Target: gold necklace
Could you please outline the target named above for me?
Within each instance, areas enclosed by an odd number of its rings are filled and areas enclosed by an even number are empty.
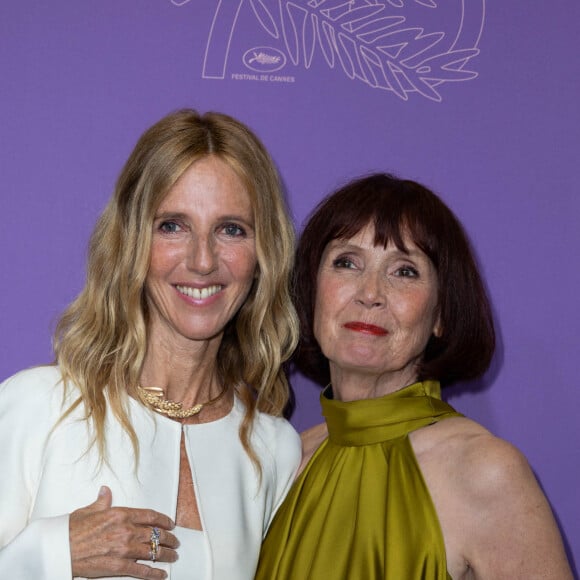
[[[164,390],[158,387],[154,387],[144,388],[138,385],[137,390],[140,399],[154,410],[171,418],[177,418],[181,419],[191,417],[200,413],[203,408],[215,403],[223,397],[227,389],[225,386],[216,397],[204,403],[199,403],[188,409],[182,409],[182,402],[176,402],[169,400],[164,397]]]

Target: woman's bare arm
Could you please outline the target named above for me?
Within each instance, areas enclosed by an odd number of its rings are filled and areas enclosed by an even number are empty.
[[[549,505],[526,459],[514,446],[492,435],[482,427],[467,419],[452,419],[422,430],[412,440],[420,466],[428,486],[439,517],[445,541],[449,572],[454,579],[501,580],[525,579],[564,580],[573,578],[567,559],[560,533]]]

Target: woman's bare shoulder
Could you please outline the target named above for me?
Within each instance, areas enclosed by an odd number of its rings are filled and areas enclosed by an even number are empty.
[[[411,440],[418,459],[422,457],[430,462],[434,460],[441,462],[458,478],[486,493],[501,488],[507,483],[506,479],[531,476],[531,472],[526,458],[514,445],[494,435],[484,427],[473,420],[463,417],[457,417],[448,419],[421,429],[411,434]]]
[[[531,481],[535,482],[535,478],[526,458],[517,447],[493,434],[481,425],[467,418],[450,418],[411,434],[411,439],[416,456],[421,468],[436,472],[448,482],[449,490],[473,506],[489,507],[491,501],[504,500],[512,493],[516,494]]]

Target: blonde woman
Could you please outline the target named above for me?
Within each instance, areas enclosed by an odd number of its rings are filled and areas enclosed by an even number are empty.
[[[183,110],[165,117],[143,134],[125,165],[112,198],[97,225],[90,244],[86,286],[61,318],[55,336],[56,364],[23,371],[0,384],[0,437],[3,442],[0,488],[0,577],[23,579],[112,578],[173,579],[253,579],[261,540],[295,473],[300,457],[300,439],[281,415],[288,398],[288,386],[280,367],[295,347],[298,326],[288,292],[288,276],[292,266],[293,230],[285,209],[277,172],[263,145],[248,128],[227,115]]]

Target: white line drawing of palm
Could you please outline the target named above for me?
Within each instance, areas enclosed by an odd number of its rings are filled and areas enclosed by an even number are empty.
[[[302,63],[306,70],[310,68],[316,49],[320,51],[329,67],[334,68],[338,63],[349,79],[361,81],[373,88],[391,91],[401,99],[408,100],[410,93],[417,93],[434,101],[441,101],[442,97],[437,87],[446,82],[466,81],[478,77],[477,72],[467,69],[468,62],[479,54],[478,42],[481,36],[485,13],[485,0],[465,0],[461,0],[461,19],[457,35],[450,45],[443,32],[426,32],[423,27],[408,25],[403,9],[409,4],[409,0],[275,0],[276,10],[271,10],[263,0],[247,0],[262,28],[274,39],[283,40],[289,60],[295,65]],[[219,0],[212,24],[206,49],[202,74],[203,78],[224,79],[231,42],[239,14],[245,0]],[[437,0],[411,0],[417,5],[434,10],[438,8]],[[171,0],[183,3],[190,0]],[[469,11],[464,5],[469,1]],[[469,16],[473,22],[465,22]]]
[[[320,49],[329,67],[334,68],[337,62],[349,79],[361,81],[374,88],[391,91],[403,100],[408,100],[410,93],[416,92],[431,100],[441,101],[442,97],[436,87],[443,83],[469,80],[478,76],[475,71],[467,70],[466,64],[480,52],[478,46],[484,12],[484,0],[481,0],[480,24],[478,37],[472,46],[463,48],[458,45],[461,30],[465,25],[465,0],[461,2],[462,15],[460,29],[451,47],[441,49],[445,32],[426,32],[424,28],[408,26],[404,15],[387,8],[405,8],[405,0],[311,0],[301,2],[297,0],[279,0],[283,34],[290,60],[296,65],[301,62],[308,69],[311,65],[316,48]],[[437,9],[436,0],[414,0],[426,8]],[[471,0],[470,10],[473,14],[473,4]]]

